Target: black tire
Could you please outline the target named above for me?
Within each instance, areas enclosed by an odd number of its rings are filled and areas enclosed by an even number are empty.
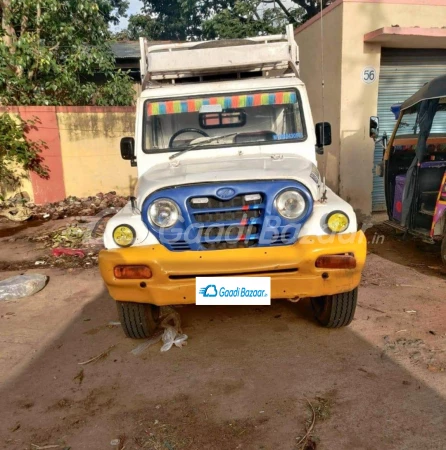
[[[138,339],[149,338],[155,331],[158,325],[159,307],[149,304],[143,304],[128,302],[117,302],[118,313],[123,330],[127,337],[134,339]]]
[[[441,248],[441,256],[443,264],[446,265],[446,236],[445,236],[442,241]]]
[[[328,328],[338,328],[348,326],[352,321],[355,313],[357,301],[358,287],[353,290],[348,292],[320,297],[312,298],[312,304],[314,313],[316,318],[321,325]]]

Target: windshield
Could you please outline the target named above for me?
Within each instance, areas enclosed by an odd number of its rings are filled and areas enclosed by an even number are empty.
[[[420,131],[419,122],[419,116],[418,114],[420,103],[418,103],[404,113],[396,133],[396,137],[406,136],[407,137],[417,137]],[[442,98],[439,103],[433,121],[430,135],[441,135],[446,136],[446,98]]]
[[[274,91],[218,96],[202,96],[195,98],[164,101],[145,101],[144,152],[176,151],[190,147],[197,148],[216,146],[233,146],[259,144],[268,144],[288,141],[302,141],[306,138],[300,98],[298,91]]]

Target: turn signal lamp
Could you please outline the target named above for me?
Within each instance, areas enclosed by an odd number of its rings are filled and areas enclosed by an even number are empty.
[[[152,277],[152,273],[149,267],[142,265],[122,265],[114,267],[114,274],[115,278],[120,279],[149,279]]]
[[[333,233],[340,233],[344,231],[348,228],[349,224],[349,219],[347,215],[341,211],[334,211],[328,215],[326,222],[328,229]]]
[[[315,265],[317,268],[338,269],[352,269],[356,268],[356,260],[354,256],[345,254],[343,255],[327,255],[321,256],[316,260]]]

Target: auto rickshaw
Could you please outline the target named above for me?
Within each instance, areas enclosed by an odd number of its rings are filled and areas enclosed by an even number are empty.
[[[446,96],[446,75],[434,79],[425,85],[401,105],[396,125],[385,149],[382,164],[377,167],[377,174],[384,178],[386,205],[389,220],[384,223],[396,229],[418,237],[428,243],[441,244],[441,255],[443,263],[446,264]],[[378,139],[379,117],[370,117],[370,138]]]

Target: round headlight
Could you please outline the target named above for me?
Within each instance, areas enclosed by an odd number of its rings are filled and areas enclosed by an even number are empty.
[[[136,237],[136,232],[131,226],[127,225],[119,225],[114,229],[113,234],[113,239],[116,244],[121,247],[127,247],[131,246],[134,242]]]
[[[171,227],[178,221],[179,215],[179,208],[176,203],[171,200],[167,199],[158,199],[151,204],[149,208],[149,217],[152,223],[157,226],[161,228],[167,228]]]
[[[344,231],[348,228],[349,224],[349,219],[347,215],[341,211],[335,211],[330,213],[327,217],[326,223],[329,230],[334,233],[340,233]]]
[[[306,202],[304,198],[298,191],[294,190],[288,190],[283,192],[276,197],[275,204],[277,210],[282,217],[293,220],[298,218],[302,215],[305,210],[306,206]]]

